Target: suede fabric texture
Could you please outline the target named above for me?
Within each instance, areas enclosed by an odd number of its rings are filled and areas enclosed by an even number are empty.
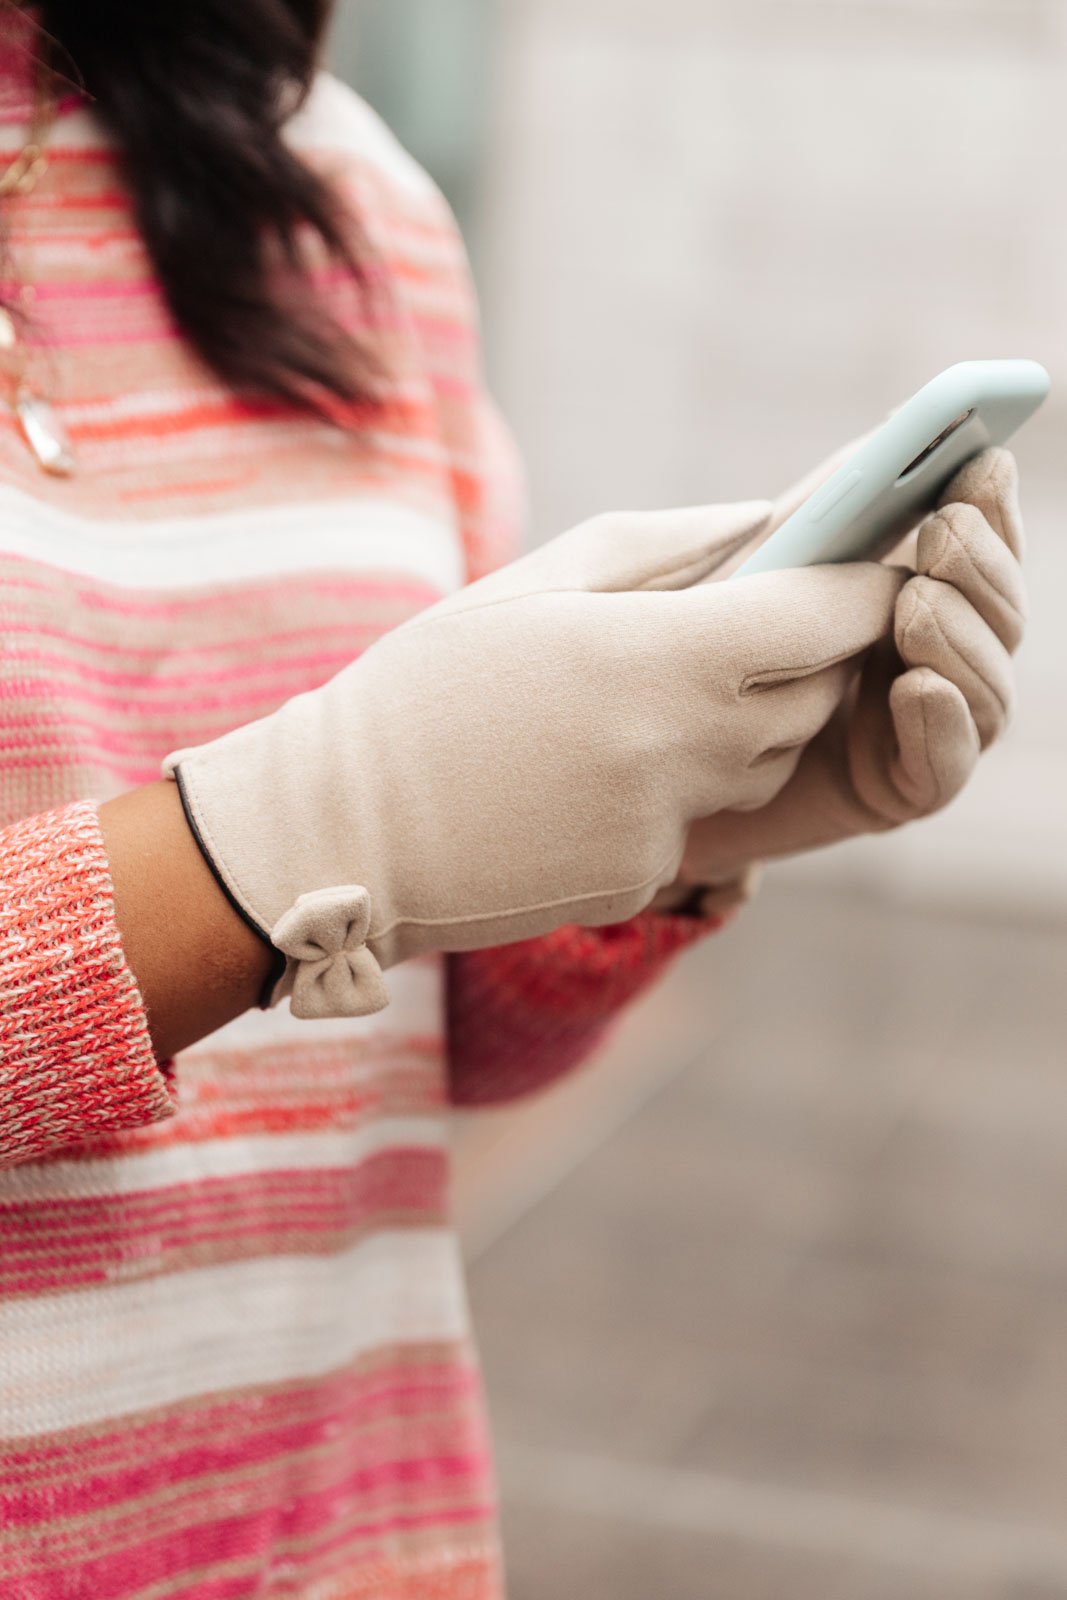
[[[704,907],[720,905],[724,894],[739,898],[755,882],[750,863],[796,854],[860,835],[894,828],[938,811],[955,798],[971,778],[982,751],[1000,737],[1009,722],[1015,697],[1011,657],[1023,637],[1027,606],[1021,566],[1024,543],[1015,458],[1006,449],[994,447],[967,464],[948,487],[939,509],[912,534],[895,558],[913,563],[916,575],[901,589],[894,615],[894,637],[874,650],[838,711],[803,756],[793,776],[766,807],[742,814],[723,811],[693,825],[677,882],[656,898],[663,909],[681,900],[701,908],[693,887],[707,885]],[[782,504],[791,508],[797,497],[790,494]]]
[[[380,971],[423,952],[468,950],[528,939],[569,923],[596,926],[627,921],[677,876],[690,824],[717,811],[765,807],[792,776],[804,749],[830,721],[866,653],[889,634],[904,574],[876,563],[767,574],[728,583],[703,581],[766,527],[773,507],[757,504],[595,519],[422,613],[387,635],[325,686],[208,745],[168,755],[162,771],[180,776],[187,807],[214,870],[246,914],[288,958],[270,1003],[289,995],[296,1016],[360,1015],[380,1009],[387,998]]]

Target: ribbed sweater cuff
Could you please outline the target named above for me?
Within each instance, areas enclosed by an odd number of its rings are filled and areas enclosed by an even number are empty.
[[[647,911],[626,923],[592,930],[569,925],[539,939],[449,958],[449,1054],[451,1099],[465,1106],[498,1104],[544,1089],[581,1063],[600,1044],[609,1028],[626,1007],[658,978],[681,951],[723,927],[734,912],[695,916]]]
[[[176,1103],[169,1061],[161,1067],[155,1059],[143,1002],[124,955],[115,918],[113,888],[95,801],[78,801],[0,830],[0,1166],[26,1162],[97,1137],[155,1122],[174,1114]]]

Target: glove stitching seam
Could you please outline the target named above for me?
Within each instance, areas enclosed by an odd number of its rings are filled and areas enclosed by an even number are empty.
[[[909,636],[919,619],[919,609],[925,610],[943,645],[952,653],[958,656],[997,703],[1005,718],[1010,718],[1011,709],[995,685],[989,682],[960,645],[951,639],[945,631],[930,603],[923,596],[915,596],[916,613],[906,626],[902,638],[902,646],[906,646]],[[932,667],[934,674],[948,682],[954,681],[945,674]],[[968,707],[974,721],[974,711],[968,703]]]
[[[921,721],[924,762],[927,770],[936,774],[936,801],[931,810],[935,811],[943,807],[950,797],[946,792],[942,779],[932,761],[928,704],[930,686],[927,679],[923,678],[920,684],[919,707]]]
[[[510,922],[537,912],[548,911],[565,906],[580,906],[589,901],[614,896],[624,896],[663,886],[665,874],[673,869],[677,854],[675,849],[657,871],[636,883],[613,889],[592,890],[581,895],[568,895],[550,901],[524,905],[502,913],[490,910],[473,913],[460,917],[421,918],[399,917],[381,929],[372,929],[368,936],[367,944],[372,944],[405,927],[433,929],[437,927],[462,926],[483,921]]]
[[[944,523],[948,533],[950,542],[967,563],[977,571],[989,588],[1003,604],[1021,628],[1025,628],[1027,618],[1015,602],[1005,594],[991,577],[987,569],[976,555],[968,549],[964,542],[947,518]],[[935,581],[944,581],[951,584],[951,579],[935,578]]]

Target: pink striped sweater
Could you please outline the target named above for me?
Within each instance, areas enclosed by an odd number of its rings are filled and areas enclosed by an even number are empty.
[[[67,105],[51,138],[50,167],[32,196],[8,203],[15,261],[37,288],[35,337],[81,463],[71,482],[44,478],[0,407],[0,1303],[0,1595],[26,1600],[300,1597],[304,1600],[488,1600],[502,1593],[490,1453],[447,1190],[446,1105],[500,1099],[540,1085],[583,1058],[621,1007],[679,947],[715,924],[647,915],[625,925],[397,969],[387,1012],[361,1022],[297,1023],[285,1008],[249,1014],[159,1069],[116,928],[95,806],[103,799],[157,776],[164,753],[217,735],[324,681],[390,626],[514,553],[519,489],[511,452],[483,392],[470,287],[456,230],[439,195],[360,101],[326,77],[290,129],[293,141],[334,175],[360,211],[389,288],[392,389],[382,414],[340,416],[342,427],[232,398],[176,337],[133,224],[118,161],[85,108]],[[29,110],[25,65],[12,41],[0,57],[0,146],[18,148]],[[345,282],[324,275],[322,290],[353,323],[361,311]]]

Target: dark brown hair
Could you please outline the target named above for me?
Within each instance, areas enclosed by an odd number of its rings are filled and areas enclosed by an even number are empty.
[[[140,229],[172,314],[185,337],[221,378],[237,391],[253,391],[313,409],[326,409],[331,398],[347,402],[374,397],[380,376],[371,334],[343,329],[308,282],[309,244],[347,271],[367,313],[374,307],[374,277],[356,219],[345,213],[327,181],[310,170],[282,138],[283,124],[307,94],[317,65],[333,0],[40,0],[37,9],[57,69],[92,96],[93,110],[120,145]],[[369,328],[373,315],[356,320]]]

